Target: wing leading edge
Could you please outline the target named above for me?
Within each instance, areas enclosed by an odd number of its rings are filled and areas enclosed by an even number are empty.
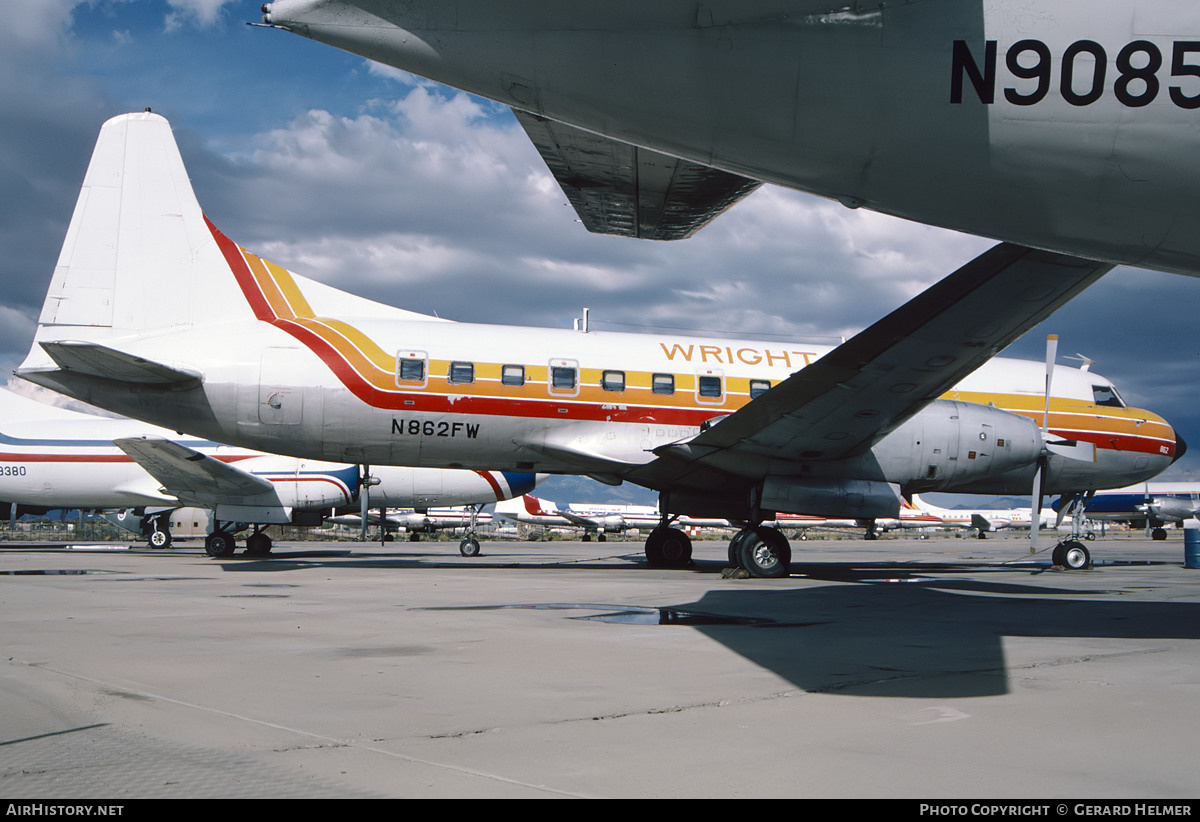
[[[632,480],[655,487],[709,484],[747,458],[800,461],[825,461],[861,454],[1112,268],[1110,264],[1000,243],[870,327],[689,441],[657,448],[658,459],[633,472]]]

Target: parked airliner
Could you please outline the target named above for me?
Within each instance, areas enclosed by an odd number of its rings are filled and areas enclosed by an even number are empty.
[[[1046,494],[1125,485],[1157,475],[1184,451],[1174,431],[1159,415],[1125,405],[1111,382],[1094,372],[993,357],[997,352],[1110,269],[1111,265],[1005,244],[999,244],[839,347],[463,324],[382,305],[301,277],[237,245],[203,216],[166,119],[147,112],[118,116],[103,126],[21,376],[99,407],[196,436],[303,458],[362,464],[579,474],[616,484],[627,480],[659,492],[662,519],[645,544],[651,565],[689,562],[691,542],[670,522],[681,514],[738,521],[734,555],[750,573],[785,575],[791,551],[778,529],[761,526],[780,512],[870,520],[898,516],[902,491],[1025,492],[1037,482]]]
[[[168,524],[171,512],[181,507],[213,509],[216,523],[204,542],[207,552],[216,557],[234,553],[237,527],[256,526],[246,539],[246,552],[263,556],[271,551],[271,538],[262,529],[269,524],[320,525],[330,510],[363,508],[361,466],[279,456],[185,436],[133,420],[98,416],[43,403],[0,389],[0,498],[11,505],[14,517],[20,510],[77,509],[135,509],[142,526],[134,526],[128,515],[120,518],[123,527],[138,527],[154,547],[167,548],[172,540]],[[369,471],[367,494],[370,507],[489,503],[532,490],[541,478],[527,473],[374,466]]]

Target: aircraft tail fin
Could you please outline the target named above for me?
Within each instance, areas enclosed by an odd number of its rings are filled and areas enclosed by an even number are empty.
[[[198,204],[168,121],[156,114],[144,112],[112,117],[101,129],[39,319],[37,340],[68,338],[89,343],[142,332],[253,317],[250,306],[239,297],[237,283]],[[36,343],[25,365],[53,367],[45,351]]]

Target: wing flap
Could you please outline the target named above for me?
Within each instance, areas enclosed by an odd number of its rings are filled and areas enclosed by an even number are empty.
[[[591,232],[658,240],[676,240],[690,237],[708,222],[757,188],[760,182],[642,148],[514,109],[514,113],[565,193],[586,228]]]

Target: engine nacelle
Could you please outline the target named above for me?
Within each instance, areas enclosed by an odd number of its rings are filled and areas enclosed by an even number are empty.
[[[606,515],[600,519],[601,529],[604,533],[623,533],[627,528],[625,519],[622,515]]]
[[[899,484],[909,491],[939,491],[984,481],[989,478],[1034,465],[1043,449],[1043,440],[1037,424],[1030,418],[988,406],[949,400],[936,400],[875,446],[870,452],[887,481]]]

